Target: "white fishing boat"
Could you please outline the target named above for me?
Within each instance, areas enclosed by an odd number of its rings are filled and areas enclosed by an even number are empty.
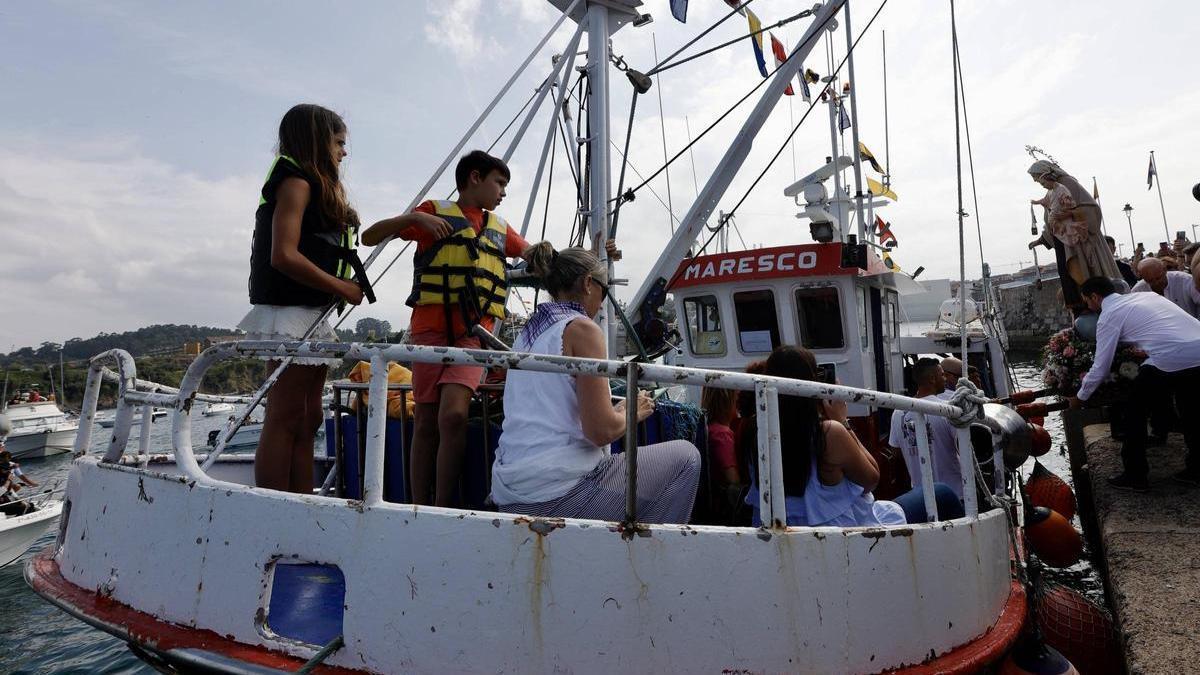
[[[116,409],[98,412],[95,418],[95,422],[103,428],[111,428],[115,425],[116,419]],[[161,409],[155,408],[150,415],[153,422],[167,416],[167,411]],[[143,421],[143,413],[138,413],[131,419],[131,424],[135,426],[140,426]]]
[[[28,514],[11,516],[0,514],[0,567],[13,563],[26,553],[60,516],[64,505],[60,499],[47,498],[34,500],[38,510]]]
[[[231,414],[236,410],[232,403],[211,403],[203,410],[203,415],[207,417],[220,416],[227,416]]]
[[[62,411],[54,400],[11,403],[0,414],[8,419],[12,428],[3,442],[15,459],[28,459],[39,458],[71,451],[79,425],[78,419]]]
[[[1002,337],[985,302],[975,340],[960,312],[958,332],[900,337],[898,296],[916,284],[885,265],[864,211],[886,206],[886,199],[851,194],[841,174],[862,161],[837,153],[783,193],[800,204],[815,241],[761,249],[690,254],[772,108],[847,2],[833,0],[800,13],[813,21],[775,74],[628,306],[627,329],[639,361],[620,360],[615,304],[602,315],[613,360],[405,345],[243,341],[217,344],[194,359],[177,392],[137,379],[133,359],[121,349],[94,356],[83,401],[84,420],[93,415],[105,364],[118,366],[120,410],[152,405],[174,409],[171,452],[150,463],[147,433],[135,461],[126,455],[131,424],[120,414],[104,456],[80,456],[71,468],[59,541],[26,564],[26,577],[36,592],[69,613],[130,643],[138,654],[159,668],[235,673],[311,668],[318,672],[823,672],[977,672],[1004,657],[1028,614],[1015,538],[1022,521],[1012,474],[1029,454],[1031,427],[963,380],[952,402],[901,396],[906,363],[919,354],[957,352],[982,371],[991,397],[1010,392]],[[518,516],[486,510],[415,506],[401,498],[405,458],[403,425],[397,435],[387,417],[387,363],[394,360],[594,375],[623,381],[628,391],[647,385],[697,391],[702,386],[753,392],[757,403],[760,528],[706,523],[651,525],[639,522],[634,498],[621,522]],[[777,405],[780,394],[847,401],[853,425],[876,453],[891,409],[950,418],[956,429],[965,515],[950,521],[853,528],[787,526]],[[197,392],[207,370],[223,360],[264,355],[361,359],[371,363],[366,415],[334,414],[335,446],[354,421],[358,453],[339,453],[317,495],[297,495],[255,488],[244,457],[221,456],[235,442],[236,423],[217,435],[202,461],[192,450],[192,414],[198,403],[217,399]],[[638,0],[552,0],[563,15],[499,94],[499,100],[560,25],[571,19],[578,25],[539,93],[561,111],[582,36],[587,35],[587,163],[574,154],[587,230],[597,244],[609,235],[611,197],[608,125],[609,36],[626,24],[645,24]],[[784,379],[738,372],[782,343],[807,346],[840,384]],[[674,367],[653,363],[650,356],[675,351],[657,309],[674,302],[683,339]],[[917,433],[926,511],[935,514],[929,439]],[[484,412],[482,459],[472,471],[486,484],[490,424]],[[636,476],[637,425],[631,422],[624,446]],[[832,135],[839,89],[834,79],[829,103]],[[87,448],[92,425],[84,425],[76,447]],[[446,166],[442,166],[413,202],[420,202]],[[471,134],[447,155],[449,165]],[[347,481],[351,456],[359,476]]]

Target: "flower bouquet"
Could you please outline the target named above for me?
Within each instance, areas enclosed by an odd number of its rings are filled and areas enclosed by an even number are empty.
[[[1044,364],[1043,381],[1047,387],[1056,388],[1060,396],[1074,396],[1081,386],[1083,377],[1091,368],[1095,358],[1095,344],[1080,338],[1072,328],[1067,328],[1052,336],[1042,353]],[[1123,400],[1128,397],[1141,362],[1145,360],[1145,355],[1131,345],[1119,345],[1109,373],[1089,401],[1101,405]]]

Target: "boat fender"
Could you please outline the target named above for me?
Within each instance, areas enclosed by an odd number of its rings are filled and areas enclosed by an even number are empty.
[[[1123,672],[1123,662],[1116,633],[1111,616],[1105,610],[1076,591],[1060,585],[1047,585],[1034,602],[1038,624],[1047,644],[1060,652],[1078,666],[1081,671],[1090,675],[1118,675]]]
[[[1030,423],[1031,449],[1030,454],[1035,457],[1039,457],[1045,455],[1051,449],[1052,443],[1051,438],[1042,425]]]
[[[1041,561],[1052,567],[1062,568],[1072,565],[1078,561],[1082,553],[1082,537],[1069,521],[1060,514],[1045,507],[1034,507],[1026,517],[1026,535],[1031,548]]]
[[[1039,462],[1035,462],[1032,473],[1026,484],[1026,489],[1030,502],[1034,505],[1048,508],[1060,514],[1067,520],[1071,520],[1076,512],[1076,499],[1070,486],[1062,479]]]

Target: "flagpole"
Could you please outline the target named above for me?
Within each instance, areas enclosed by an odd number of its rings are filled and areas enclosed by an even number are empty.
[[[1107,232],[1103,212],[1098,194],[1098,189],[1095,175],[1093,177],[1093,197],[1095,200],[1100,211],[1101,219],[1102,234],[1107,237]]]
[[[858,226],[858,240],[865,243],[868,239],[868,228],[863,216],[863,186],[859,134],[855,87],[856,87],[853,53],[853,42],[851,30],[850,1],[847,1],[843,7],[844,13],[847,52],[846,56],[850,89],[848,95],[851,111],[851,125],[854,163],[853,170],[856,193],[855,197]]]
[[[1166,241],[1170,243],[1171,239],[1165,211],[1161,189],[1161,177],[1158,173],[1154,155],[1155,151],[1151,150],[1150,153],[1154,176],[1158,178],[1156,185],[1160,202],[1160,207],[1162,214],[1164,227],[1164,231],[1166,236]]]

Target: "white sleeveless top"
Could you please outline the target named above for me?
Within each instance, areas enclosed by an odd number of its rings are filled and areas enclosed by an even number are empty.
[[[561,497],[609,455],[609,446],[599,447],[591,443],[583,433],[574,375],[517,370],[508,370],[504,396],[504,421],[492,471],[492,499],[499,505],[518,503],[539,503]],[[589,320],[579,313],[559,320],[546,329],[529,345],[523,332],[514,345],[514,351],[556,355],[563,355],[563,331],[572,320]]]

